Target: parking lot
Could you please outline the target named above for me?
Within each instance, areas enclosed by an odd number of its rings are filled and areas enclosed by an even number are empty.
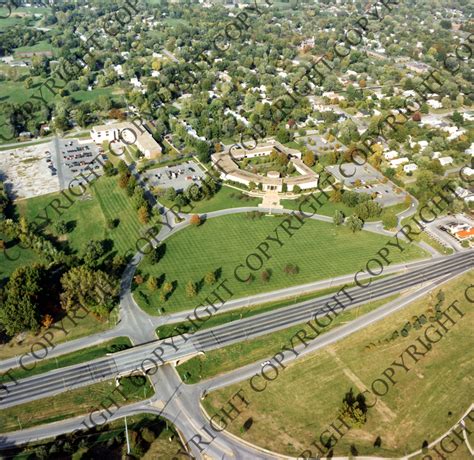
[[[374,201],[378,202],[381,206],[386,207],[392,206],[404,202],[407,194],[401,190],[395,187],[393,183],[389,181],[385,182],[384,176],[369,164],[359,165],[352,163],[345,163],[341,165],[334,165],[326,167],[326,170],[334,176],[337,180],[357,193],[376,194]],[[354,187],[355,181],[360,181],[360,185]]]
[[[205,177],[205,173],[201,167],[196,163],[191,160],[184,163],[172,166],[168,166],[149,170],[144,173],[148,179],[149,186],[155,186],[166,189],[171,187],[178,191],[184,190],[194,183],[200,184],[201,180]]]
[[[99,153],[99,148],[94,143],[86,142],[81,142],[75,139],[70,140],[66,139],[58,139],[53,142],[55,154],[50,163],[53,168],[52,173],[58,175],[61,189],[67,188],[68,184],[75,178],[79,178],[73,183],[79,185],[81,181],[80,178],[82,172],[86,177],[92,174],[91,170],[95,170],[98,174],[102,171],[102,166],[96,158]],[[103,153],[101,161],[105,161],[106,156]],[[85,183],[87,181],[81,180]]]

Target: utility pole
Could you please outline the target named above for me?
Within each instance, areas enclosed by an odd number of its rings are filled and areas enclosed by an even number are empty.
[[[130,445],[129,441],[128,432],[127,419],[125,415],[125,431],[126,435],[127,449],[127,454],[130,454]]]

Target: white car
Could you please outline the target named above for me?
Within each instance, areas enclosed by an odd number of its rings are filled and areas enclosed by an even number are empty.
[[[268,360],[266,361],[262,363],[261,362],[261,367],[263,367],[268,364],[271,364],[271,361]]]

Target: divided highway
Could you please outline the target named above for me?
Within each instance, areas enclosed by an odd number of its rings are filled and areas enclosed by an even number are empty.
[[[160,361],[153,355],[153,351],[166,362],[174,362],[188,356],[222,347],[306,322],[329,311],[327,306],[334,307],[335,303],[333,299],[334,293],[316,299],[298,303],[290,306],[187,335],[175,337],[171,346],[171,339],[156,341],[86,363],[63,368],[16,382],[0,386],[0,409],[53,395],[69,390],[111,379],[138,371],[151,371]],[[354,287],[344,290],[349,295],[341,294],[338,298],[347,309],[378,299],[390,296],[404,290],[444,276],[449,273],[456,274],[473,267],[474,253],[464,252],[437,260],[421,268],[414,269],[404,274],[375,281],[367,288]]]

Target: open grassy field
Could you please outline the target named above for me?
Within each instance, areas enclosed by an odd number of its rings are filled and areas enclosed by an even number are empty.
[[[129,249],[133,250],[137,241],[145,227],[139,222],[137,212],[131,198],[127,196],[126,192],[118,186],[118,176],[112,177],[103,177],[93,183],[92,188],[94,194],[94,198],[97,199],[105,219],[119,219],[119,225],[115,228],[106,230],[106,237],[114,240],[114,247],[120,254],[124,255]]]
[[[387,340],[395,330],[400,330],[417,315],[433,316],[429,311],[437,302],[437,290],[386,318],[324,349],[311,354],[291,364],[261,393],[254,392],[247,381],[211,393],[204,402],[210,415],[224,405],[232,394],[242,388],[251,405],[229,427],[231,432],[261,446],[278,452],[296,456],[305,449],[317,450],[311,446],[339,415],[344,395],[352,388],[355,394],[371,387],[372,382],[382,376],[382,372],[410,346],[416,344],[419,351],[426,351],[416,339],[422,337],[429,322],[419,330],[411,329],[406,337],[400,336],[393,340]],[[465,315],[461,318],[453,311],[451,316],[458,323],[453,325],[447,322],[449,332],[427,353],[417,363],[405,353],[404,364],[410,369],[407,373],[400,367],[393,378],[397,383],[368,410],[366,423],[348,430],[333,449],[334,455],[348,455],[353,444],[360,455],[400,456],[420,449],[424,440],[432,441],[450,429],[472,402],[473,367],[472,362],[474,311],[464,296],[465,289],[472,285],[472,270],[442,287],[446,297],[442,306],[443,311],[455,300]],[[242,424],[250,417],[254,423],[244,434],[241,429]],[[373,447],[378,435],[381,439],[381,448]],[[461,456],[457,452],[451,457],[458,459],[470,458]],[[369,394],[367,404],[373,404],[373,394]],[[436,341],[435,330],[427,334]],[[442,330],[435,322],[435,328]]]
[[[39,223],[44,222],[36,216],[45,216],[45,207],[48,207],[48,213],[51,223],[43,229],[45,233],[60,237],[56,232],[54,227],[57,222],[62,220],[67,224],[71,231],[60,238],[69,244],[71,250],[77,254],[81,254],[85,246],[91,239],[98,240],[104,239],[106,235],[106,221],[98,199],[91,194],[91,189],[88,192],[78,197],[68,209],[60,210],[62,215],[47,206],[55,199],[59,199],[63,203],[66,208],[69,204],[66,198],[59,192],[18,201],[16,203],[19,213],[24,216],[31,222],[35,221]]]
[[[307,212],[309,213],[314,212],[311,207],[312,203],[317,210],[317,213],[326,216],[333,217],[336,210],[340,211],[347,217],[351,216],[355,212],[355,208],[350,207],[341,202],[337,203],[333,203],[323,196],[316,194],[320,198],[320,202],[324,203],[322,207],[315,201],[309,198],[307,203],[302,207],[303,212]],[[384,215],[392,213],[397,214],[407,209],[408,205],[404,203],[403,203],[385,208],[383,208],[382,213],[379,217],[374,217],[367,219],[368,222],[373,221],[379,221],[383,219]],[[300,202],[297,200],[282,200],[281,203],[285,208],[289,209],[298,210]]]
[[[195,383],[239,368],[258,361],[262,362],[281,350],[282,346],[287,345],[298,330],[304,328],[309,335],[313,334],[311,328],[307,325],[298,325],[254,339],[234,344],[215,350],[210,351],[192,358],[177,366],[177,370],[183,380],[189,383]],[[398,297],[395,295],[384,299],[372,302],[359,308],[343,312],[327,327],[323,329],[322,333],[327,332],[341,324],[350,321],[356,317],[373,310]]]
[[[204,286],[202,281],[205,274],[211,271],[220,273],[220,279],[229,278],[228,286],[234,293],[234,298],[332,277],[357,271],[386,243],[388,237],[364,231],[354,234],[346,228],[319,221],[309,220],[291,238],[279,228],[278,234],[284,244],[281,248],[275,241],[270,247],[269,252],[271,258],[264,267],[272,272],[268,283],[261,279],[260,272],[256,271],[254,281],[245,283],[239,282],[234,276],[234,268],[241,264],[245,264],[246,259],[268,235],[275,235],[274,231],[282,221],[281,216],[264,217],[253,219],[248,218],[246,214],[237,214],[210,219],[198,227],[189,227],[177,233],[164,242],[164,255],[160,262],[152,266],[146,259],[139,267],[145,278],[149,275],[174,283],[175,288],[166,302],[160,302],[160,291],[148,291],[145,283],[136,288],[143,293],[134,297],[147,312],[157,315],[159,306],[164,308],[167,313],[196,306],[212,291],[212,286]],[[415,245],[409,247],[402,253],[394,255],[394,262],[406,261],[427,255]],[[190,280],[202,287],[195,298],[187,298],[185,287]],[[299,274],[287,275],[283,270],[287,263],[298,264]],[[241,277],[247,277],[250,269],[242,269],[239,273]]]
[[[49,207],[47,212],[52,222],[43,230],[47,233],[57,236],[54,226],[57,221],[64,220],[72,230],[60,238],[68,242],[71,249],[80,255],[88,242],[92,239],[96,240],[111,239],[114,243],[113,249],[123,255],[130,249],[135,248],[135,243],[144,227],[138,220],[138,215],[131,198],[127,196],[125,191],[118,186],[118,176],[110,177],[103,176],[92,184],[88,192],[77,198],[71,206],[60,215]],[[21,215],[32,221],[39,214],[44,215],[44,209],[55,198],[59,199],[66,207],[69,203],[59,192],[46,195],[16,202]],[[107,225],[107,219],[119,219],[117,227],[110,229]],[[42,222],[39,218],[37,222]]]
[[[223,209],[254,206],[255,208],[262,200],[259,198],[252,197],[243,194],[238,190],[229,187],[223,186],[211,199],[194,202],[192,204],[194,207],[191,212],[199,214],[211,212]],[[168,201],[162,197],[158,197],[160,202],[169,208],[173,206],[173,202]],[[186,212],[189,208],[188,206],[185,208]]]
[[[129,382],[127,377],[121,380],[122,385],[121,389],[127,399],[121,397],[118,391],[114,392],[115,384],[113,380],[70,391],[54,396],[2,410],[2,416],[0,420],[0,432],[7,432],[53,422],[88,413],[107,401],[108,396],[113,393],[113,397],[118,404],[125,405],[148,398],[153,394],[153,389],[147,378],[143,386],[136,386]]]
[[[92,360],[102,357],[109,353],[123,350],[132,346],[131,341],[126,337],[119,337],[97,345],[86,348],[54,358],[39,361],[35,367],[31,370],[20,368],[15,369],[9,373],[10,378],[5,375],[0,375],[0,383],[11,382],[11,378],[18,380],[56,369],[73,365]]]
[[[95,88],[91,91],[78,91],[71,94],[71,95],[76,102],[92,102],[96,100],[100,96],[106,96],[110,98],[115,101],[120,101],[120,95],[121,91],[119,88],[111,87],[105,88]]]

